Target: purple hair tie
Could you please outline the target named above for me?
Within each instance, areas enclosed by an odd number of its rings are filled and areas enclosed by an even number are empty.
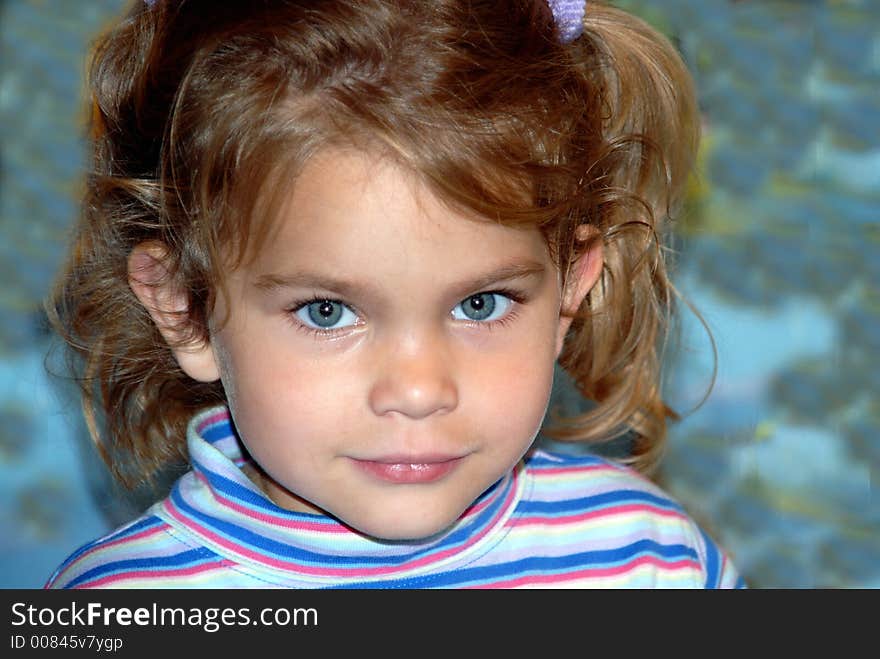
[[[547,0],[554,17],[560,36],[561,43],[568,43],[578,38],[583,33],[583,21],[585,13],[586,0]]]

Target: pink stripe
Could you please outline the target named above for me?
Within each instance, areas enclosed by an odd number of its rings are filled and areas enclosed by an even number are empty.
[[[533,575],[520,577],[510,580],[462,587],[472,589],[488,589],[506,587],[510,588],[533,584],[549,584],[568,581],[580,578],[597,578],[613,576],[626,573],[644,565],[651,565],[662,568],[664,572],[668,572],[700,568],[699,563],[692,559],[684,559],[670,563],[666,562],[659,558],[651,556],[643,556],[623,565],[605,568],[589,568],[572,572],[568,572],[552,575]]]
[[[136,533],[129,535],[123,534],[118,537],[90,549],[75,559],[78,562],[90,555],[96,553],[100,554],[119,544],[126,544],[133,541],[140,540],[153,535],[165,532],[164,523],[160,519],[160,524],[152,528],[144,529]]]
[[[654,507],[647,504],[625,504],[574,515],[559,517],[543,517],[533,516],[516,518],[510,522],[515,526],[526,526],[539,524],[546,525],[563,525],[610,516],[636,512],[645,512],[657,515],[687,520],[686,516],[678,511]]]
[[[234,563],[227,559],[222,559],[217,562],[170,570],[155,571],[143,570],[131,572],[126,572],[115,575],[111,575],[83,584],[76,585],[75,589],[99,588],[114,583],[140,578],[149,579],[152,581],[158,578],[167,578],[194,575],[216,569],[232,566]]]
[[[294,566],[299,573],[317,576],[342,577],[362,577],[382,575],[414,569],[424,565],[439,561],[451,555],[459,553],[466,547],[477,543],[493,529],[497,518],[491,520],[476,537],[470,538],[468,544],[463,547],[455,547],[396,566],[384,566],[368,568],[335,569],[306,565],[274,558],[256,551],[249,550],[215,533],[192,519],[187,517],[172,504],[168,498],[163,504],[163,508],[176,519],[186,526],[197,531],[230,553],[245,557],[257,563],[267,565],[284,570],[289,570]],[[500,509],[502,515],[509,508],[510,500],[515,496],[517,475],[515,471],[513,486],[509,488],[507,497]]]
[[[197,432],[200,436],[205,429],[221,420],[229,420],[229,415],[228,411],[221,411],[209,417],[201,422],[197,427]]]
[[[578,475],[591,472],[609,472],[610,475],[615,476],[622,474],[633,477],[638,480],[650,486],[655,486],[652,482],[642,474],[623,465],[610,463],[591,465],[577,465],[562,467],[544,467],[543,465],[535,468],[534,472],[535,478],[540,478],[546,475],[550,476],[571,474]]]
[[[350,534],[350,530],[338,523],[324,523],[286,518],[256,510],[245,506],[225,496],[215,493],[215,497],[224,507],[234,510],[249,519],[254,519],[277,527],[292,528],[331,534]]]
[[[267,512],[259,511],[254,508],[248,507],[222,495],[213,489],[203,471],[195,471],[195,475],[208,486],[209,490],[214,494],[214,498],[225,506],[234,510],[247,518],[254,519],[280,527],[301,529],[329,533],[347,534],[351,531],[339,524],[326,524],[286,518]]]

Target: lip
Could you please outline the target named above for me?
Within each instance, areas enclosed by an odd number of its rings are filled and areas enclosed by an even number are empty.
[[[371,460],[353,459],[356,465],[369,475],[386,482],[401,484],[419,484],[435,482],[450,473],[463,461],[464,457],[434,456],[425,456],[399,457],[395,456]]]

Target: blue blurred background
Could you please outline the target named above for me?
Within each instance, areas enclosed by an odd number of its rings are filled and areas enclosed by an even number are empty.
[[[681,50],[697,81],[706,129],[700,164],[675,244],[679,291],[701,311],[717,343],[718,373],[710,398],[672,429],[668,454],[658,478],[729,551],[752,588],[880,588],[880,507],[877,496],[880,455],[880,295],[880,3],[875,0],[619,0],[616,4],[637,13],[668,35]],[[138,512],[146,500],[117,492],[91,450],[71,390],[47,378],[43,362],[51,341],[39,308],[63,252],[66,233],[77,212],[84,153],[82,146],[84,54],[92,37],[123,4],[122,0],[0,0],[0,423],[0,587],[38,588],[66,554]],[[712,346],[695,316],[683,307],[682,348],[670,364],[667,390],[674,407],[686,411],[699,403],[712,376]],[[572,395],[561,378],[556,401],[568,405]]]

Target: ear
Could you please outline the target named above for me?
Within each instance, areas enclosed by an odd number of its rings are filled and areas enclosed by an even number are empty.
[[[574,317],[586,296],[598,280],[601,275],[604,262],[602,241],[598,236],[598,231],[592,225],[580,225],[576,231],[576,243],[584,243],[588,245],[570,266],[565,289],[562,294],[562,301],[556,340],[556,353],[557,359],[561,352],[566,335]]]
[[[186,296],[172,285],[167,268],[167,248],[156,240],[137,244],[128,258],[128,275],[129,285],[136,296],[146,309],[168,345],[182,370],[193,379],[202,382],[212,382],[220,379],[219,370],[210,343],[201,339],[182,343],[186,315],[188,310]]]

